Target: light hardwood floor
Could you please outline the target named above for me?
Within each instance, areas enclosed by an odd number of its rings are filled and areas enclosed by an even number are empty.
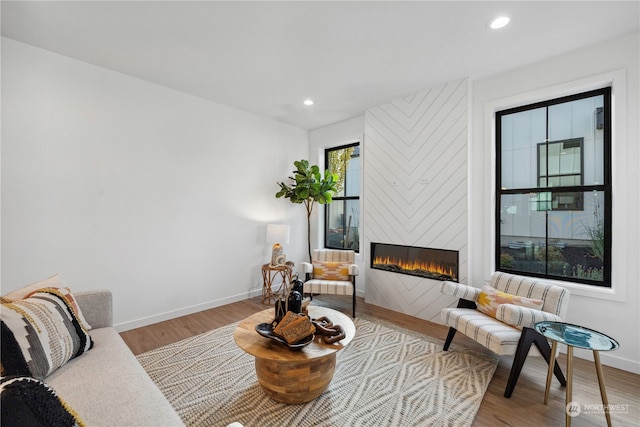
[[[555,377],[552,383],[548,406],[543,404],[547,368],[543,359],[539,357],[529,357],[525,364],[512,397],[508,399],[503,397],[511,364],[510,358],[502,358],[486,393],[473,426],[502,426],[563,426],[565,421],[565,388],[560,386]],[[262,298],[258,297],[121,333],[123,338],[134,354],[139,354],[243,319],[256,312],[269,308],[259,302]],[[615,426],[640,426],[640,376],[604,365],[604,375],[609,404],[613,407],[611,423]],[[574,357],[573,400],[582,406],[589,405],[588,409],[572,420],[572,426],[605,426],[606,422],[604,414],[596,412],[601,402],[595,368],[593,362]],[[442,340],[446,337],[447,329],[443,326],[368,304],[358,297],[357,314],[379,319]],[[322,301],[346,314],[350,314],[350,297],[316,296]],[[483,352],[487,350],[458,332],[453,342]],[[562,353],[558,359],[566,375],[566,359]]]

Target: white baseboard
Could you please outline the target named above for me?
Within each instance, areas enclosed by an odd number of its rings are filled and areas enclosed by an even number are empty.
[[[607,350],[599,352],[601,363],[603,365],[612,367],[629,372],[637,374],[640,374],[640,364],[639,362],[615,356],[615,351],[608,352]],[[594,363],[593,355],[592,351],[576,348],[574,348],[574,356],[583,359],[588,360]],[[560,347],[564,347],[562,353],[566,354],[566,347],[562,346]],[[594,366],[594,373],[595,371],[595,365]]]
[[[206,302],[175,310],[165,312],[154,315],[115,324],[114,327],[118,332],[122,332],[137,328],[142,327],[183,316],[232,303],[259,296],[263,293],[261,288],[254,288],[247,292],[224,298],[213,300]],[[356,294],[364,298],[364,292],[357,289]]]
[[[213,300],[183,308],[169,311],[137,319],[116,324],[114,326],[118,332],[122,332],[137,328],[142,327],[183,316],[196,313],[202,311],[251,298],[261,295],[261,289],[253,289],[247,292],[224,298]]]

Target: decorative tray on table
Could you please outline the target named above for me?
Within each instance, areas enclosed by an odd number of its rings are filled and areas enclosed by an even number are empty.
[[[273,332],[273,325],[270,323],[263,323],[256,325],[255,329],[257,333],[264,337],[265,337],[280,343],[293,350],[297,350],[301,349],[311,343],[314,339],[314,335],[312,334],[306,337],[299,341],[292,344],[287,343],[287,341]]]

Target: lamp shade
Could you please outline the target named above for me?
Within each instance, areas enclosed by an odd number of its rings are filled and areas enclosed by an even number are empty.
[[[283,243],[288,244],[290,235],[290,225],[268,224],[266,231],[266,243]]]

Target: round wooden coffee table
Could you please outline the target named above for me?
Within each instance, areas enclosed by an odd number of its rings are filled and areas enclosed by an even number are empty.
[[[318,397],[329,385],[334,375],[336,363],[336,352],[345,347],[355,336],[355,326],[350,318],[342,313],[328,308],[310,305],[308,309],[309,315],[313,319],[325,316],[336,325],[341,325],[347,336],[335,344],[325,344],[321,336],[316,335],[310,344],[299,350],[291,350],[284,345],[259,335],[255,330],[256,324],[272,322],[275,313],[273,308],[259,312],[240,322],[234,333],[235,342],[241,349],[255,357],[256,374],[260,384],[268,395],[275,400],[287,404],[298,404],[310,401]]]

